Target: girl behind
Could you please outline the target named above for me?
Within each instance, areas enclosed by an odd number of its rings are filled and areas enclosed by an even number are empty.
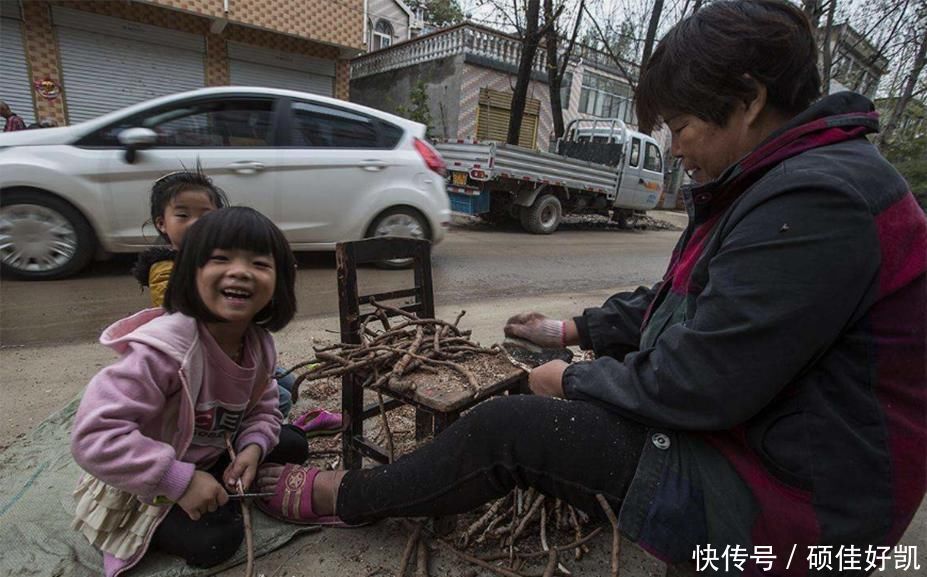
[[[238,207],[212,211],[193,225],[181,247],[166,293],[164,308],[145,310],[109,326],[100,341],[120,353],[120,360],[98,373],[88,386],[76,416],[71,438],[72,455],[85,472],[75,493],[78,503],[74,526],[104,553],[104,574],[112,577],[135,565],[150,547],[184,558],[188,564],[202,568],[215,565],[234,555],[244,535],[237,504],[229,503],[228,492],[240,481],[249,488],[261,462],[298,463],[307,458],[307,443],[296,428],[281,428],[273,373],[276,354],[270,333],[286,326],[295,313],[295,260],[283,235],[271,221],[253,209]],[[231,435],[237,458],[230,462],[225,446],[225,435]]]
[[[181,170],[164,175],[153,183],[150,198],[150,221],[157,229],[161,238],[166,244],[153,247],[140,254],[132,272],[141,286],[149,288],[152,306],[157,307],[162,306],[167,285],[171,275],[174,258],[187,229],[205,214],[229,205],[224,191],[213,183],[198,164],[194,170]]]

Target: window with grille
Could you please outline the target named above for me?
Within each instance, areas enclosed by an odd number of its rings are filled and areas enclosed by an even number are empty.
[[[481,87],[479,99],[477,121],[477,139],[506,142],[511,112],[512,93],[498,91]],[[527,98],[519,135],[518,145],[528,148],[535,148],[540,110],[540,100],[532,98]]]

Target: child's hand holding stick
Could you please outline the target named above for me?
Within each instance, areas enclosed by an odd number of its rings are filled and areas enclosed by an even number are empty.
[[[246,499],[242,499],[241,505],[245,535],[247,557],[246,570],[246,577],[254,577],[254,558],[253,533],[250,512],[250,507]],[[225,437],[226,446],[231,460],[234,466],[237,459],[232,443],[231,433],[226,432]],[[243,496],[245,489],[240,476],[237,480],[237,492]]]

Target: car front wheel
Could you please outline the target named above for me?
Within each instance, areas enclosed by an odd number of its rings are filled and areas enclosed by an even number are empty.
[[[88,264],[94,253],[94,238],[90,226],[79,212],[69,204],[53,196],[32,191],[12,190],[4,193],[0,201],[0,269],[5,277],[26,280],[52,280],[66,277],[76,273]]]
[[[397,207],[383,212],[374,221],[368,230],[367,237],[393,236],[431,240],[430,228],[423,216],[414,209],[402,207]],[[412,259],[393,259],[378,262],[377,266],[388,269],[397,269],[408,268],[412,263]]]

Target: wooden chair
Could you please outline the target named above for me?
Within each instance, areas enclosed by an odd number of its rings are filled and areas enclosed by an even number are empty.
[[[359,241],[341,242],[336,247],[337,274],[342,343],[361,344],[360,331],[364,321],[375,313],[371,311],[361,313],[360,307],[374,301],[382,303],[389,300],[406,299],[407,303],[398,308],[416,314],[421,318],[435,318],[431,262],[431,243],[424,240],[394,237],[379,237]],[[382,393],[389,398],[384,401],[384,410],[389,411],[404,405],[415,406],[415,434],[418,441],[432,434],[437,434],[458,418],[461,412],[470,408],[490,395],[519,390],[526,385],[526,378],[521,370],[511,367],[505,378],[482,389],[478,398],[464,391],[454,394],[430,392],[428,387],[418,387],[415,391],[392,389],[387,385],[382,388]],[[342,378],[342,413],[348,417],[348,427],[343,436],[343,458],[345,468],[360,468],[364,456],[382,463],[388,462],[388,453],[364,436],[363,425],[366,420],[379,415],[380,409],[377,402],[365,407],[363,403],[363,375],[345,374]],[[357,266],[395,259],[411,259],[413,272],[413,287],[374,294],[362,294],[358,287]]]

